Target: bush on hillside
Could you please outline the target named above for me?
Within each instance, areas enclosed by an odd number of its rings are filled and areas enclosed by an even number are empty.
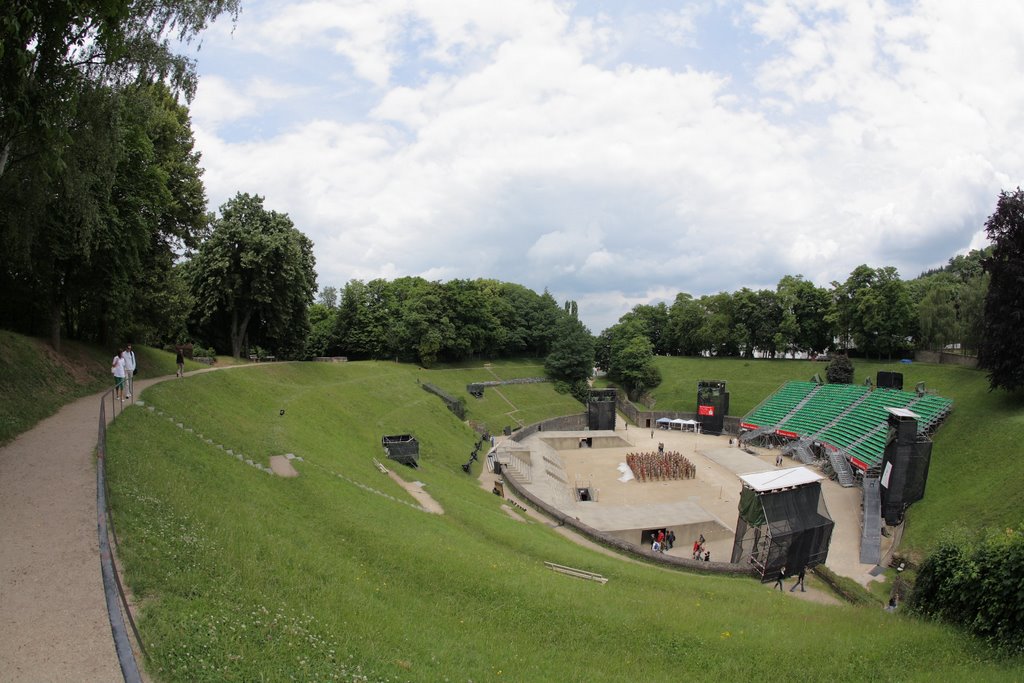
[[[836,355],[829,363],[826,370],[826,376],[829,383],[836,384],[852,384],[854,376],[854,366],[847,355]]]
[[[1024,654],[1024,533],[1024,524],[1021,528],[996,531],[973,537],[962,531],[949,535],[921,565],[908,606],[911,611],[926,617],[956,624],[1011,654]]]

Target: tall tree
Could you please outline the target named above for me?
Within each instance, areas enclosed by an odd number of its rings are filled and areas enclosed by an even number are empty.
[[[0,178],[15,164],[45,156],[51,164],[60,159],[66,134],[75,127],[77,102],[84,83],[117,87],[135,82],[165,82],[190,99],[196,86],[195,62],[173,51],[169,37],[188,43],[212,21],[225,12],[237,16],[240,0],[15,0],[9,1],[0,20]]]
[[[779,327],[782,338],[780,348],[791,352],[800,351],[811,353],[821,353],[833,344],[834,331],[830,319],[832,300],[828,291],[798,276],[784,276],[779,282],[776,289],[782,311],[782,320]]]
[[[653,361],[653,348],[648,338],[642,335],[634,335],[625,339],[624,343],[618,346],[613,353],[609,376],[621,384],[631,399],[635,400],[639,398],[648,390],[657,386],[661,381],[661,375]]]
[[[691,356],[699,355],[704,349],[700,341],[699,332],[706,313],[702,306],[689,293],[678,293],[668,312],[668,319],[665,330],[665,343],[669,353]]]
[[[941,351],[947,344],[960,338],[958,326],[958,289],[949,277],[932,277],[924,287],[925,292],[917,306],[918,326],[918,344],[923,348]]]
[[[1024,387],[1024,297],[1021,292],[1024,287],[1024,192],[1018,187],[1014,192],[1000,192],[996,210],[986,221],[986,232],[993,245],[992,255],[984,260],[983,265],[990,278],[984,311],[983,335],[979,356],[979,365],[988,371],[990,389],[1000,388],[1011,391]]]
[[[239,0],[11,0],[0,19],[0,207],[0,244],[0,282],[14,300],[29,304],[26,314],[11,308],[28,332],[45,324],[54,347],[60,344],[61,327],[104,340],[119,331],[110,328],[112,321],[132,321],[136,314],[157,310],[154,302],[138,298],[139,288],[159,283],[173,261],[161,247],[172,226],[160,223],[174,213],[174,202],[187,213],[190,188],[174,183],[187,175],[175,175],[168,155],[181,140],[164,139],[143,99],[157,96],[144,86],[162,83],[189,99],[196,83],[194,62],[172,51],[170,38],[188,42],[221,12],[236,13]]]
[[[577,385],[581,382],[585,383],[591,375],[594,362],[594,340],[588,329],[569,312],[562,322],[559,333],[545,361],[545,372],[551,377],[566,382],[571,385]]]
[[[625,314],[620,322],[603,332],[597,343],[600,362],[605,363],[609,378],[619,383],[626,391],[630,398],[635,400],[648,390],[661,383],[661,375],[654,363],[654,348],[648,336],[646,324],[640,316]]]
[[[228,331],[232,356],[239,358],[251,330],[276,343],[301,346],[305,342],[308,325],[307,311],[316,291],[315,263],[311,241],[295,227],[287,215],[264,209],[262,197],[239,193],[220,208],[220,217],[214,221],[211,235],[200,247],[192,265],[192,288],[202,322],[220,326]]]
[[[894,267],[872,268],[862,264],[853,270],[845,283],[834,283],[835,308],[832,319],[837,325],[841,343],[845,347],[854,346],[867,355],[885,356],[906,347],[913,330],[914,312],[907,287]]]
[[[699,301],[706,313],[698,333],[702,350],[714,356],[737,356],[746,342],[746,330],[736,324],[734,312],[734,296],[727,292],[720,292],[713,295],[702,296]]]

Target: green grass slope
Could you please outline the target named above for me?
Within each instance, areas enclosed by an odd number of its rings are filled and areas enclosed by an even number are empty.
[[[145,392],[146,407],[132,406],[113,424],[108,437],[108,469],[125,573],[138,602],[150,674],[158,681],[342,680],[433,681],[643,681],[776,679],[811,680],[1015,680],[1021,662],[993,660],[986,648],[948,628],[873,609],[822,606],[785,596],[747,578],[694,576],[612,558],[572,544],[544,524],[505,513],[498,500],[460,470],[476,435],[416,383],[427,379],[445,387],[446,377],[391,363],[285,364],[233,369],[155,386]],[[375,469],[371,458],[382,457],[381,434],[413,432],[421,440],[421,468],[398,470],[404,478],[419,480],[446,510],[444,515],[425,514],[396,484]],[[224,448],[265,465],[270,455],[290,452],[302,457],[299,478],[283,479],[245,465]],[[545,560],[603,573],[610,581],[603,585],[550,573]]]
[[[535,360],[519,360],[490,363],[474,363],[417,371],[417,377],[421,382],[433,384],[443,389],[456,398],[461,397],[466,401],[467,419],[480,424],[492,433],[500,433],[506,426],[514,428],[531,424],[550,417],[578,413],[584,411],[584,406],[569,395],[555,392],[551,383],[508,385],[486,388],[483,397],[478,399],[467,393],[466,386],[472,382],[498,381],[522,378],[539,378],[545,376],[543,363]]]
[[[921,553],[934,546],[947,529],[961,525],[970,528],[1017,526],[1023,519],[1019,500],[1024,496],[1024,460],[1017,456],[1024,441],[1024,396],[989,391],[985,372],[951,365],[883,363],[854,359],[856,382],[875,377],[879,370],[902,372],[905,388],[912,391],[917,382],[924,381],[927,389],[954,401],[953,413],[935,435],[925,498],[909,509],[902,548]],[[826,363],[809,361],[677,358],[658,357],[657,362],[664,383],[652,392],[657,409],[694,411],[696,404],[696,384],[699,379],[725,379],[730,393],[730,415],[743,416],[786,381],[794,379],[807,380],[817,372],[824,377]]]
[[[115,349],[65,340],[58,354],[45,341],[0,329],[0,445],[4,444],[60,409],[67,402],[113,387],[110,365]],[[141,378],[174,374],[176,367],[174,354],[149,347],[134,345]],[[206,367],[186,360],[186,371]]]
[[[42,340],[0,330],[0,444],[6,443],[41,420],[53,414],[65,403],[105,388],[111,383],[109,367],[112,356],[102,350],[73,342],[64,342],[61,353],[56,353]]]

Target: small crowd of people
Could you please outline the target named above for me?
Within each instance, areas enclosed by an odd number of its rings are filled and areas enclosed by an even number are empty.
[[[790,589],[790,592],[794,592],[799,587],[802,592],[806,592],[805,587],[805,583],[806,568],[801,566],[797,574],[797,580]],[[787,576],[787,568],[783,565],[776,579],[773,589],[778,588],[781,592],[783,589],[783,583]]]
[[[122,401],[132,397],[132,381],[138,370],[136,357],[131,344],[121,346],[112,359],[111,370],[115,382],[114,393],[115,399]]]
[[[705,548],[705,538],[702,533],[694,543],[692,550],[692,556],[694,560],[710,562],[710,551]]]
[[[676,538],[673,530],[661,529],[652,534],[652,551],[664,553],[671,549],[674,545]]]
[[[658,480],[691,479],[696,476],[696,468],[687,458],[675,451],[665,451],[660,448],[658,452],[628,453],[625,460],[638,481]]]

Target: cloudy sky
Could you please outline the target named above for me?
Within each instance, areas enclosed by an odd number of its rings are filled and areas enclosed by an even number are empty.
[[[347,280],[417,275],[434,280],[487,277],[519,283],[578,303],[582,318],[596,334],[634,305],[741,288],[772,288],[784,274],[800,274],[820,285],[843,279],[860,263],[896,266],[906,279],[985,242],[981,228],[1001,189],[1014,189],[1024,178],[1024,5],[1018,0],[900,2],[827,0],[696,1],[408,0],[245,1],[236,25],[221,20],[204,34],[198,57],[201,81],[191,112],[212,209],[239,191],[265,195],[267,207],[286,213],[315,243],[319,284],[341,287]]]

